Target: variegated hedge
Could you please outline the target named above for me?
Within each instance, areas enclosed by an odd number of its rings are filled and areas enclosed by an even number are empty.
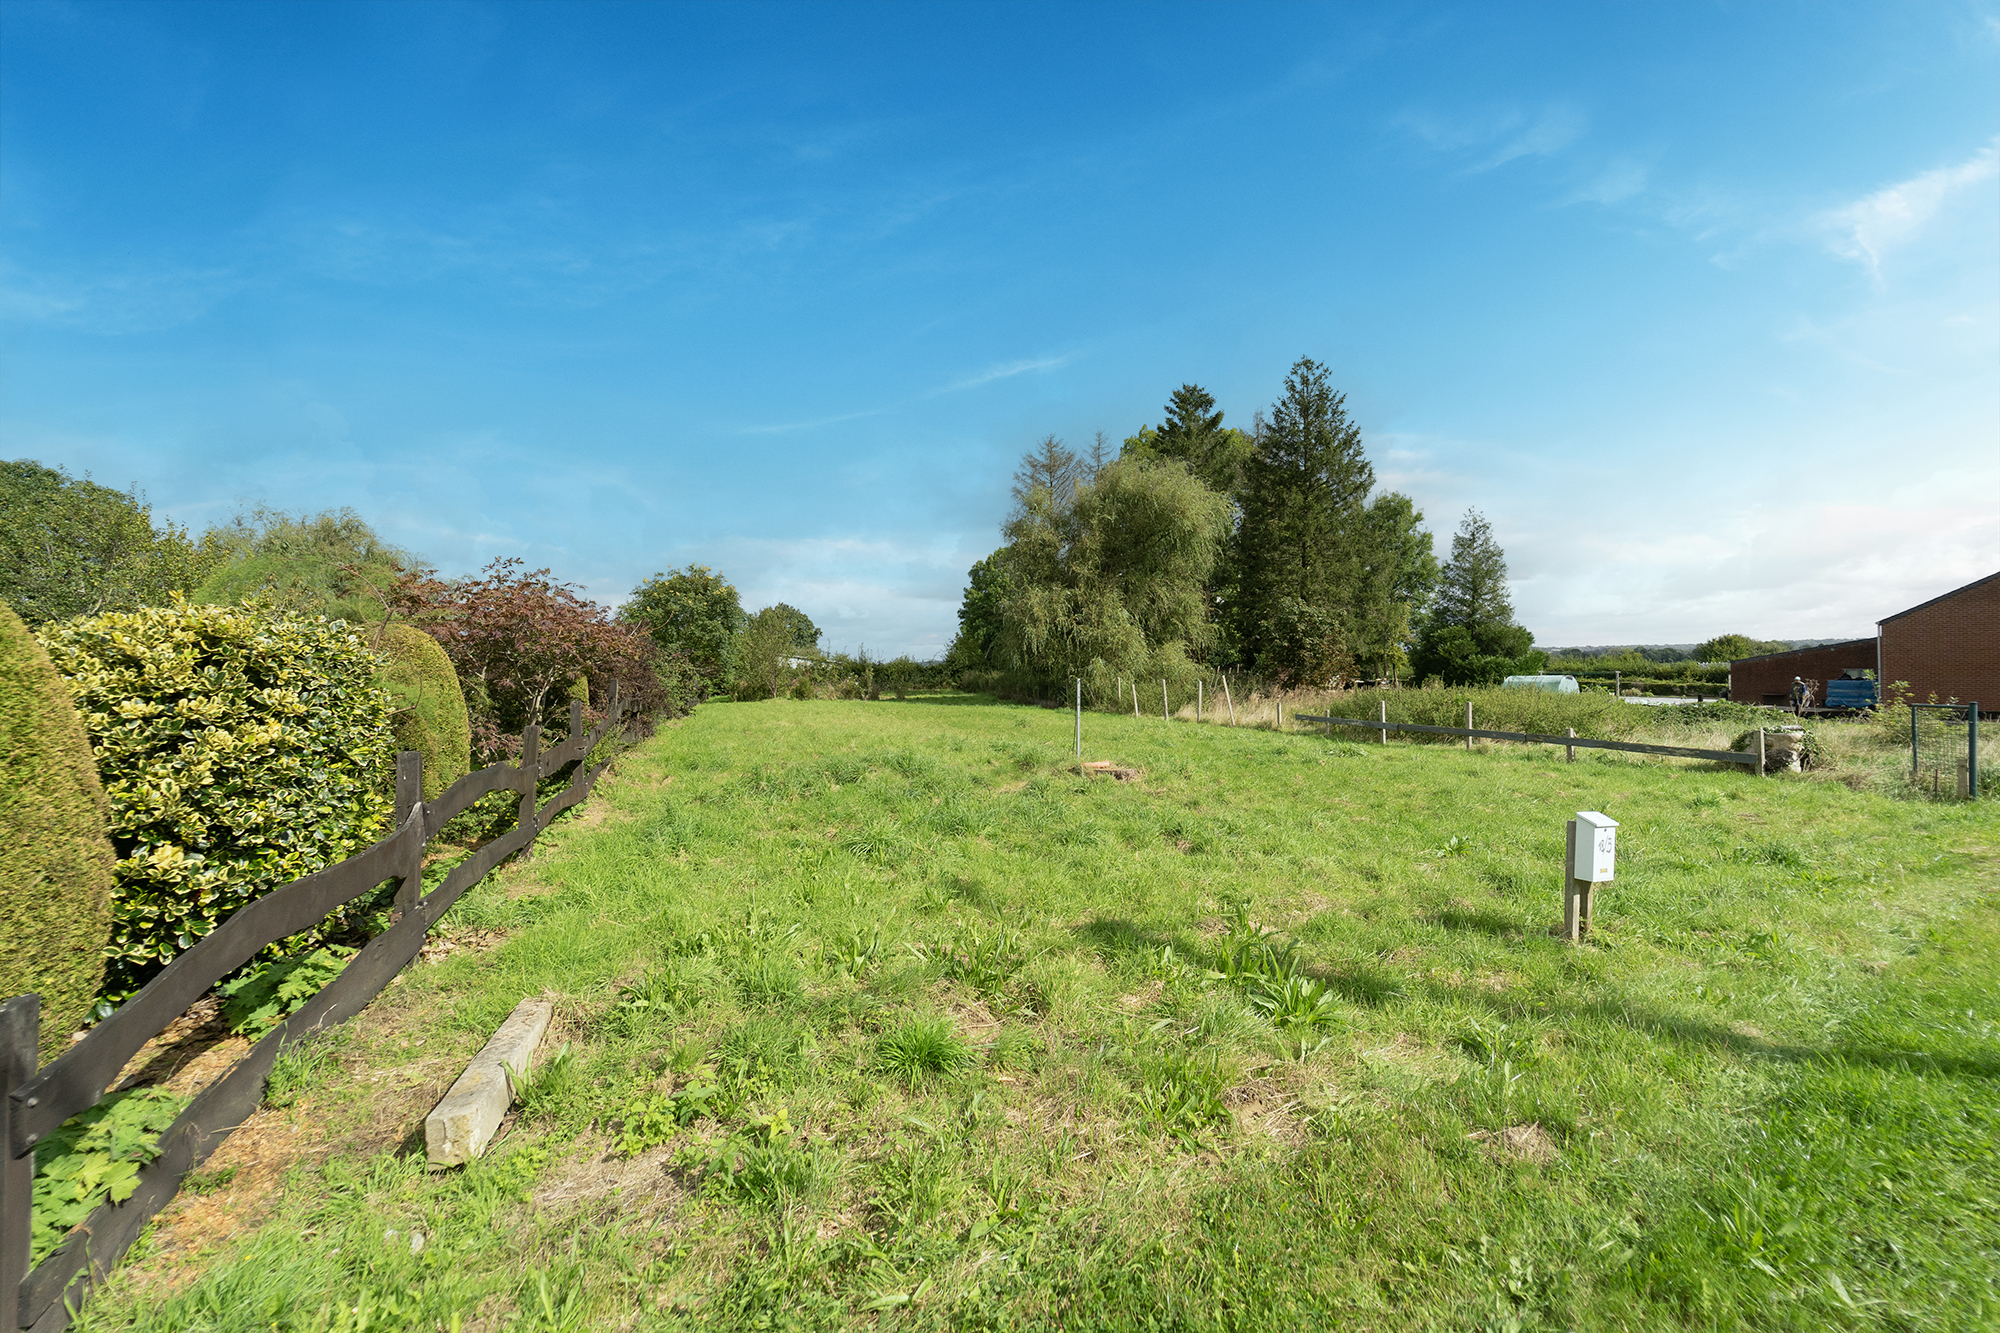
[[[392,740],[389,700],[378,682],[378,660],[362,636],[342,622],[226,607],[179,604],[45,625],[39,634],[57,670],[67,679],[91,741],[110,810],[110,834],[118,856],[111,941],[107,947],[105,998],[113,1002],[132,992],[166,962],[260,893],[350,855],[383,835],[392,803],[386,784]]]

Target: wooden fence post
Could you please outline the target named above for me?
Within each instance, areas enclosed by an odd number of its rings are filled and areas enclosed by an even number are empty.
[[[1387,717],[1387,708],[1386,699],[1380,701],[1380,721],[1384,724],[1380,734],[1380,743],[1386,746],[1388,742]]]
[[[1757,761],[1756,774],[1761,777],[1766,775],[1766,765],[1767,761],[1765,729],[1760,727],[1757,733]]]
[[[1576,819],[1571,819],[1567,825],[1564,877],[1564,936],[1572,943],[1579,943],[1588,929],[1590,910],[1589,896],[1591,888],[1590,882],[1577,879],[1575,873],[1578,827]]]
[[[1197,695],[1195,717],[1196,722],[1200,722],[1202,717],[1204,682],[1198,677],[1197,684]]]
[[[1468,699],[1466,706],[1466,721],[1465,725],[1468,732],[1473,728],[1473,703]],[[1473,738],[1468,734],[1465,738],[1465,748],[1469,754],[1473,748]]]
[[[1566,762],[1575,763],[1575,746],[1568,746],[1566,749]],[[1575,728],[1572,726],[1566,728],[1566,735],[1572,739],[1575,735]]]
[[[1162,678],[1161,682],[1162,688],[1163,720],[1170,722],[1171,718],[1169,710],[1167,684],[1166,680]]]
[[[533,828],[537,812],[537,787],[539,775],[540,737],[541,727],[532,723],[522,732],[523,748],[520,767],[521,796],[517,811],[517,828]],[[519,854],[523,862],[531,858],[533,849],[533,837]]]
[[[422,801],[423,757],[421,751],[402,751],[397,754],[395,808],[392,829],[400,830]],[[398,917],[414,909],[421,896],[424,843],[419,841],[403,870],[394,901],[394,910]]]
[[[13,1138],[14,1091],[36,1073],[39,1035],[39,995],[29,994],[0,1002],[0,1328],[12,1333],[19,1325],[20,1287],[28,1272],[31,1251],[34,1156],[32,1146],[19,1158],[11,1157],[9,1147]]]
[[[1223,676],[1223,682],[1225,689],[1225,698],[1229,710],[1231,725],[1235,725],[1236,719],[1233,703],[1233,696],[1230,690],[1226,671]]]
[[[584,734],[583,717],[584,705],[581,700],[571,699],[569,710],[569,729],[568,738],[573,738]]]

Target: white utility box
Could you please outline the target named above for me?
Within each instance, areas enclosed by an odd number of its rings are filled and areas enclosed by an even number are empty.
[[[1594,883],[1611,881],[1614,877],[1615,850],[1617,822],[1597,811],[1577,812],[1571,875],[1573,879]]]

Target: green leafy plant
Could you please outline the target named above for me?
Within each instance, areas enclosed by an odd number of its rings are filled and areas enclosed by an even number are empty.
[[[1230,1112],[1222,1097],[1228,1081],[1215,1054],[1204,1061],[1188,1053],[1169,1051],[1149,1069],[1136,1097],[1142,1119],[1153,1127],[1190,1143],[1203,1131],[1230,1121]]]
[[[550,1118],[571,1102],[583,1081],[582,1066],[567,1041],[555,1054],[524,1076],[517,1075],[511,1066],[504,1066],[514,1097],[521,1107],[523,1119],[534,1120]]]
[[[942,960],[945,974],[962,981],[984,998],[996,999],[1011,979],[1027,961],[1027,952],[1018,932],[1004,929],[989,936],[973,930],[963,931],[943,953]]]
[[[716,1114],[724,1101],[723,1091],[717,1084],[698,1082],[689,1083],[671,1093],[647,1093],[629,1100],[613,1118],[617,1124],[617,1149],[623,1156],[635,1156],[668,1141],[683,1128],[699,1119]]]
[[[109,832],[118,857],[104,998],[115,1003],[242,906],[270,889],[342,859],[380,837],[391,805],[384,781],[391,747],[388,698],[377,682],[377,660],[363,637],[342,622],[178,602],[167,606],[51,624],[40,633],[54,666],[67,680],[91,743],[110,808]]]
[[[224,1000],[222,1017],[231,1031],[255,1039],[264,1035],[290,1014],[295,1013],[338,976],[358,950],[347,946],[329,945],[307,953],[264,963],[217,987],[216,994]]]
[[[108,1096],[54,1130],[36,1146],[31,1263],[37,1263],[59,1246],[63,1237],[103,1202],[123,1202],[137,1189],[140,1167],[159,1156],[158,1137],[177,1117],[190,1099],[156,1088],[141,1088]]]
[[[882,1070],[913,1086],[930,1077],[956,1072],[973,1059],[971,1049],[959,1036],[948,1019],[940,1017],[914,1019],[882,1037],[878,1043],[877,1062]]]

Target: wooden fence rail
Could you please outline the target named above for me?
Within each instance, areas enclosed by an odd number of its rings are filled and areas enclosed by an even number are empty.
[[[263,1100],[266,1080],[281,1050],[359,1013],[420,951],[428,931],[463,893],[509,856],[528,848],[555,817],[585,798],[608,762],[576,771],[562,791],[538,805],[537,782],[582,759],[621,728],[623,710],[614,684],[608,716],[596,731],[583,735],[581,701],[571,702],[569,738],[544,753],[537,725],[523,731],[521,761],[491,765],[459,780],[434,802],[421,802],[421,755],[410,751],[398,756],[396,828],[387,837],[348,859],[266,893],[228,917],[50,1065],[35,1069],[40,998],[22,995],[0,1004],[0,1286],[0,1330],[20,1328],[42,1333],[67,1328],[92,1286],[102,1281],[152,1217],[174,1197],[182,1182]],[[390,880],[398,881],[393,925],[365,945],[315,997],[262,1038],[228,1073],[201,1091],[159,1138],[159,1156],[142,1169],[136,1191],[122,1203],[101,1205],[31,1272],[33,1146],[69,1118],[95,1105],[135,1053],[217,984],[268,945],[294,935]],[[507,789],[521,793],[514,828],[482,845],[427,895],[421,894],[424,848],[449,821],[486,795]]]
[[[1707,760],[1757,767],[1760,757],[1754,753],[1746,753],[1575,737],[1506,732],[1490,730],[1321,716],[1294,715],[1294,721],[1324,723],[1330,728],[1335,725],[1359,728],[1381,732],[1399,731],[1599,749]]]

